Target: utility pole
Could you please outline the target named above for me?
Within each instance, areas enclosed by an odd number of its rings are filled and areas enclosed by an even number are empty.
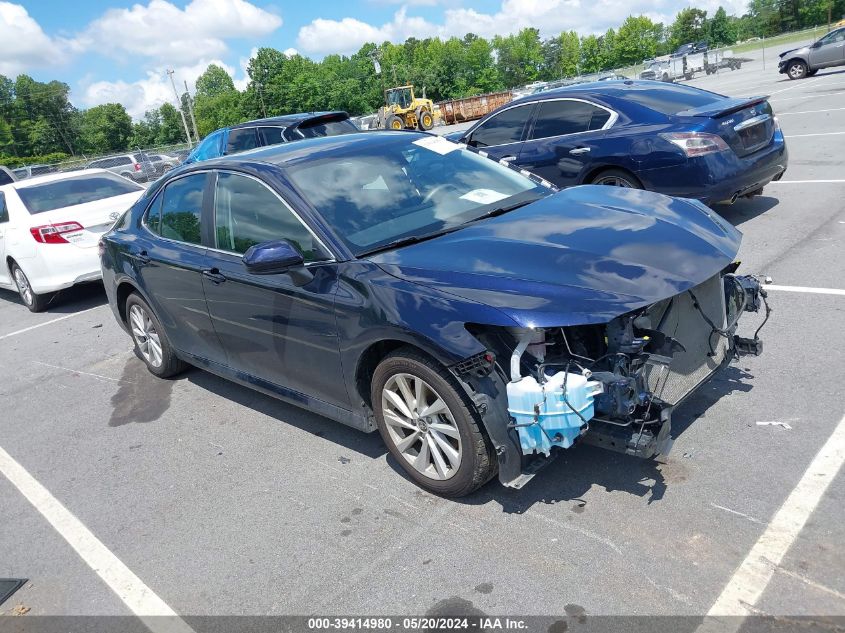
[[[179,95],[175,85],[175,81],[173,77],[175,71],[171,69],[166,70],[166,71],[170,78],[176,99],[177,107],[179,111],[189,146],[193,143],[191,136],[184,113]]]
[[[199,143],[200,139],[199,135],[193,107],[193,100],[188,89],[188,85],[186,79],[184,82],[186,98],[188,106],[190,116],[192,123],[194,133],[197,143]]]

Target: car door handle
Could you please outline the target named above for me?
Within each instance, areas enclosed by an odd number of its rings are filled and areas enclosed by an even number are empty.
[[[139,263],[143,265],[150,264],[151,260],[146,250],[143,250],[133,256],[137,259]]]
[[[508,163],[516,159],[516,156],[512,155],[507,155],[500,158],[501,163],[502,162]]]
[[[213,283],[216,284],[220,284],[226,281],[227,279],[224,275],[220,273],[219,268],[214,268],[202,270],[202,275]]]
[[[568,152],[572,155],[578,155],[588,153],[591,151],[591,147],[579,147],[571,150]]]

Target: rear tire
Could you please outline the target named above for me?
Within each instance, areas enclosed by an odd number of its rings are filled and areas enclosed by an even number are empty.
[[[636,189],[643,189],[642,185],[638,179],[630,173],[620,169],[607,169],[596,174],[589,183],[597,185],[613,186]]]
[[[813,70],[808,70],[807,75],[807,77],[811,77],[817,74],[817,73],[819,69],[811,69]]]
[[[400,348],[384,358],[375,370],[371,386],[372,403],[380,433],[391,455],[417,484],[433,493],[447,497],[460,497],[471,493],[488,481],[495,473],[497,464],[493,448],[482,431],[482,424],[477,412],[453,376],[444,367],[412,348]]]
[[[808,76],[809,69],[806,63],[800,60],[791,60],[787,66],[787,76],[792,80],[801,79]]]
[[[147,365],[149,371],[158,377],[165,378],[173,376],[185,370],[189,366],[176,356],[160,322],[150,307],[138,294],[133,292],[128,297],[125,305],[126,323],[135,344],[136,355]]]
[[[13,262],[11,268],[11,272],[22,301],[31,312],[36,313],[43,311],[50,303],[53,297],[53,293],[45,294],[36,294],[32,289],[29,280],[18,264]]]

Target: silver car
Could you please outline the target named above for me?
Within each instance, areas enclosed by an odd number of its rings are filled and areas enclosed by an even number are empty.
[[[780,53],[779,73],[785,74],[791,79],[799,79],[815,75],[819,69],[845,65],[845,26],[832,31],[817,41],[810,45]]]
[[[154,165],[148,156],[142,152],[117,155],[95,160],[88,164],[86,168],[96,168],[105,169],[111,172],[137,182],[145,182],[156,179],[159,174]]]

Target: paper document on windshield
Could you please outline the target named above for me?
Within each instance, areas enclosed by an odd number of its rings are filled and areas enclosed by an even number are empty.
[[[481,204],[490,204],[506,198],[508,197],[508,195],[491,189],[475,189],[459,197],[463,199]]]
[[[432,136],[419,139],[413,142],[416,145],[428,149],[442,155],[444,155],[456,150],[457,150],[462,148],[458,145],[438,136]]]

